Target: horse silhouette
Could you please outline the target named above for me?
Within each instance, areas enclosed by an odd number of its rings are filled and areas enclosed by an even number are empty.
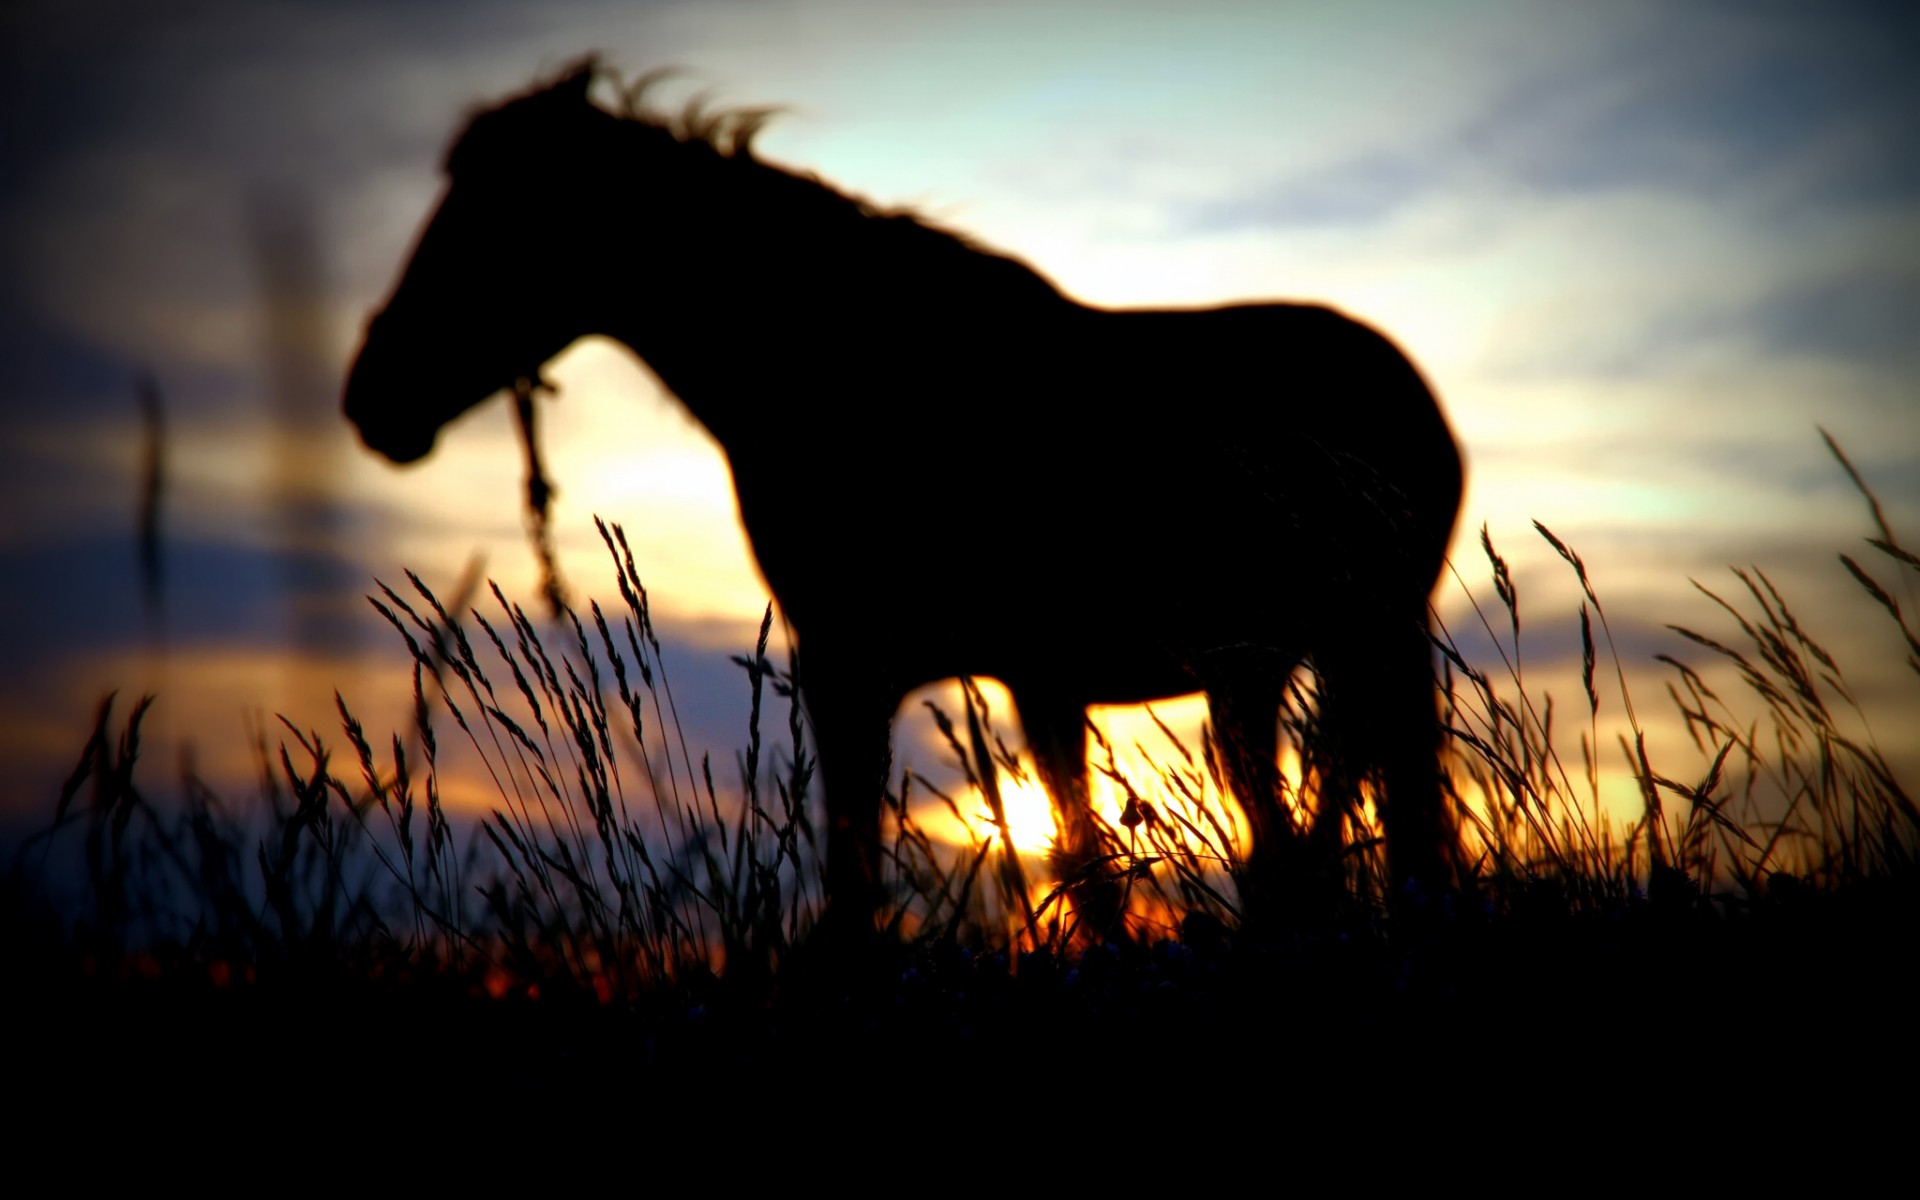
[[[1317,675],[1330,795],[1351,798],[1373,779],[1394,878],[1443,884],[1452,836],[1443,812],[1427,600],[1444,560],[1461,494],[1462,464],[1443,412],[1414,365],[1382,334],[1323,306],[1264,302],[1201,310],[1103,310],[1071,300],[1030,267],[905,212],[885,210],[757,158],[749,145],[765,110],[658,117],[629,92],[616,112],[590,100],[598,62],[590,59],[472,119],[446,156],[447,189],[385,307],[372,317],[345,388],[344,409],[369,447],[402,464],[427,455],[441,427],[592,333],[625,342],[716,438],[730,462],[741,520],[765,578],[791,623],[827,801],[826,912],[867,930],[883,904],[880,830],[892,715],[910,689],[952,676],[991,675],[1007,685],[1056,813],[1059,869],[1096,874],[1114,843],[1088,802],[1085,708],[1205,691],[1227,781],[1249,817],[1251,879],[1299,836],[1278,791],[1277,717],[1294,669],[1309,658]],[[929,588],[904,548],[948,534],[958,577]]]

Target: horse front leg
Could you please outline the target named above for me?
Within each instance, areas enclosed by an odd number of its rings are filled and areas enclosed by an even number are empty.
[[[1087,777],[1087,718],[1084,703],[1042,687],[1010,685],[1023,729],[1054,811],[1056,835],[1052,858],[1057,880],[1068,888],[1083,929],[1099,937],[1117,937],[1123,934],[1124,891],[1111,865],[1114,857],[1109,845],[1110,836],[1093,811]]]
[[[832,641],[818,647],[812,642],[802,642],[800,688],[814,735],[823,786],[827,819],[824,910],[819,937],[843,947],[871,940],[886,902],[882,869],[882,807],[891,769],[890,724],[899,698],[867,656],[837,651]]]

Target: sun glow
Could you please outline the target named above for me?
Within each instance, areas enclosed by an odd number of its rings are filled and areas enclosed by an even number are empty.
[[[1051,852],[1056,832],[1050,797],[1035,775],[1030,756],[1023,755],[1022,764],[1029,772],[1024,778],[1010,777],[1000,783],[999,790],[1009,834],[1016,849],[1025,855],[1040,856]],[[992,823],[992,813],[987,811],[986,796],[979,795],[981,815],[987,823]]]
[[[1096,814],[1113,831],[1126,855],[1159,861],[1168,857],[1168,834],[1183,834],[1194,866],[1221,876],[1250,849],[1243,809],[1208,769],[1204,752],[1207,710],[1204,697],[1196,694],[1147,705],[1098,707],[1090,710],[1089,794]],[[1577,762],[1565,776],[1556,768],[1528,783],[1528,795],[1516,802],[1507,778],[1487,775],[1484,763],[1456,749],[1446,757],[1462,855],[1468,863],[1494,850],[1534,861],[1620,843],[1644,811],[1639,782],[1630,769],[1601,762],[1589,783]],[[1026,867],[1033,906],[1064,902],[1050,858],[1058,831],[1051,803],[1030,754],[1008,727],[1014,714],[1010,693],[992,680],[979,680],[986,730],[1005,739],[1013,761],[997,763],[993,771],[1009,838]],[[999,846],[1002,835],[983,788],[966,782],[952,789],[935,782],[953,802],[951,808],[922,794],[918,820],[925,833],[957,849]],[[1282,741],[1279,774],[1298,829],[1311,825],[1317,801],[1295,747]],[[1344,840],[1350,846],[1380,846],[1385,831],[1370,786],[1348,820]],[[964,712],[964,695],[956,685],[934,702],[950,713]],[[1129,827],[1124,821],[1130,800],[1161,823],[1157,831],[1144,821]]]
[[[1205,834],[1203,852],[1229,858],[1242,852],[1246,824],[1239,804],[1208,774],[1204,753],[1205,697],[1196,694],[1145,705],[1093,707],[1088,714],[1097,736],[1091,736],[1087,766],[1090,800],[1096,815],[1140,856],[1155,854],[1148,829],[1125,824],[1130,798],[1146,806],[1153,819],[1169,820]],[[985,708],[983,728],[1010,751],[1012,761],[993,764],[993,779],[1005,817],[1006,835],[1022,858],[1039,868],[1053,849],[1057,831],[1052,802],[1032,757],[1019,739],[1011,693],[995,680],[976,681]],[[938,799],[924,798],[916,818],[930,836],[953,846],[976,846],[1002,836],[983,787],[966,781],[951,789],[937,778],[930,781],[954,802],[951,808]],[[965,698],[958,685],[948,685],[931,702],[949,715],[964,711]],[[1298,762],[1282,762],[1291,788],[1298,784]]]

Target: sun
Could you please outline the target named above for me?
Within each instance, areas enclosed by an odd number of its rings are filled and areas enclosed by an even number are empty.
[[[1028,775],[1024,779],[1004,778],[1000,784],[1000,792],[1010,837],[1016,849],[1023,854],[1042,855],[1051,851],[1056,833],[1056,827],[1048,794],[1038,781],[1032,764],[1022,761]],[[983,809],[986,801],[981,797]]]

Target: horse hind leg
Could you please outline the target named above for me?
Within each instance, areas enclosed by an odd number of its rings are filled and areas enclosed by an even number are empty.
[[[1382,816],[1392,877],[1398,891],[1414,880],[1430,889],[1450,886],[1455,833],[1449,820],[1443,788],[1437,693],[1425,620],[1407,623],[1383,648],[1390,657],[1382,672],[1381,726],[1392,734],[1382,751],[1380,766],[1385,802]]]
[[[1384,835],[1391,883],[1397,895],[1414,883],[1429,889],[1448,886],[1452,831],[1446,815],[1441,779],[1438,710],[1430,647],[1424,620],[1395,621],[1324,655],[1321,666],[1327,691],[1322,706],[1336,788],[1355,794],[1360,779],[1371,774],[1377,782],[1376,802]]]
[[[1076,699],[1061,697],[1045,689],[1015,687],[1014,700],[1029,747],[1054,810],[1056,836],[1052,857],[1056,878],[1068,889],[1083,928],[1099,937],[1114,938],[1123,935],[1124,892],[1111,867],[1110,835],[1093,811],[1086,769],[1088,743],[1085,706]]]
[[[1273,652],[1234,654],[1220,652],[1212,656],[1204,682],[1213,734],[1226,784],[1247,819],[1249,843],[1238,880],[1244,909],[1255,918],[1266,915],[1282,889],[1302,882],[1301,842],[1281,794],[1278,761],[1278,719],[1297,657]]]

